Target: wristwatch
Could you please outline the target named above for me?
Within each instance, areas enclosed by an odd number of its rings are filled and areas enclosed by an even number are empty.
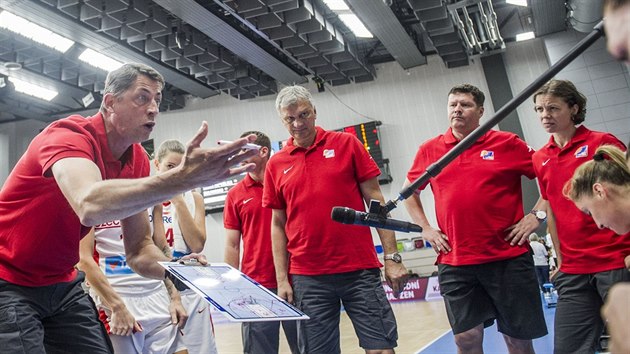
[[[397,253],[388,254],[384,256],[384,260],[390,260],[396,263],[401,263],[402,261],[402,256],[399,254],[401,253],[395,252]]]
[[[547,213],[545,212],[546,211],[533,209],[533,210],[530,211],[530,214],[533,214],[539,222],[541,222],[545,221],[547,217]]]

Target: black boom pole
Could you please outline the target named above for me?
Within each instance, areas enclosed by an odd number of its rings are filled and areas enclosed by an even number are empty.
[[[430,165],[422,175],[412,183],[401,191],[397,199],[388,201],[385,206],[381,207],[380,214],[385,216],[396,207],[397,203],[406,199],[419,187],[427,182],[430,178],[435,177],[441,172],[443,168],[472,145],[482,136],[502,120],[549,80],[589,47],[597,40],[604,35],[603,20],[594,27],[593,31],[589,34],[577,44],[564,56],[515,97],[500,109],[486,122],[478,127],[469,135],[461,141],[451,150],[434,163]]]

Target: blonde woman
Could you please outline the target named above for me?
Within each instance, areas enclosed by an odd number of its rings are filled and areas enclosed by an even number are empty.
[[[182,257],[191,253],[200,253],[203,249],[206,241],[205,210],[202,195],[196,191],[190,191],[177,195],[161,205],[164,223],[164,231],[167,245],[173,257]],[[184,331],[183,340],[190,353],[217,353],[209,303],[188,289],[181,292],[182,302],[187,311],[189,317]],[[176,140],[166,140],[159,146],[154,163],[158,175],[178,166],[182,161],[185,151],[184,145]]]
[[[619,234],[627,234],[630,230],[630,186],[630,170],[628,164],[628,155],[624,156],[624,152],[615,146],[605,145],[597,149],[592,161],[587,162],[578,168],[572,178],[565,186],[564,193],[569,198],[585,213],[592,216],[596,224],[602,228],[607,227]],[[630,353],[630,339],[627,335],[630,325],[630,308],[628,304],[630,297],[630,283],[622,283],[614,286],[610,289],[602,314],[607,321],[609,332],[611,336],[611,353]],[[626,268],[630,269],[630,256],[626,256],[625,261]],[[630,254],[630,248],[624,251]]]

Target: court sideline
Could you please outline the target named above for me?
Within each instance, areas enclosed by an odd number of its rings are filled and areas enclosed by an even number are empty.
[[[399,338],[396,352],[402,354],[451,354],[457,351],[450,328],[442,300],[432,301],[412,301],[391,303],[397,319]],[[217,347],[220,354],[233,354],[242,353],[240,324],[228,322],[217,312],[214,316]],[[341,348],[343,354],[361,354],[365,352],[360,348],[351,323],[347,315],[342,311],[340,327],[341,335]],[[549,332],[547,336],[534,341],[534,346],[537,354],[551,354],[553,350],[553,321],[555,313],[555,308],[545,308],[544,313]],[[488,354],[502,354],[507,351],[501,335],[497,332],[496,325],[485,330],[484,350]],[[280,344],[280,354],[290,354],[285,338],[281,337]]]

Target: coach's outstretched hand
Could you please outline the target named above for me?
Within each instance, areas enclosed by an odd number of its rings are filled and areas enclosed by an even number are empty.
[[[182,183],[185,183],[190,189],[206,185],[211,185],[222,181],[231,176],[254,170],[255,164],[251,163],[240,165],[243,161],[255,155],[257,150],[250,150],[240,153],[245,144],[255,142],[256,136],[252,134],[246,137],[240,138],[231,143],[211,148],[202,148],[201,144],[208,134],[208,124],[204,121],[197,133],[187,145],[184,158],[176,173],[180,174]]]

